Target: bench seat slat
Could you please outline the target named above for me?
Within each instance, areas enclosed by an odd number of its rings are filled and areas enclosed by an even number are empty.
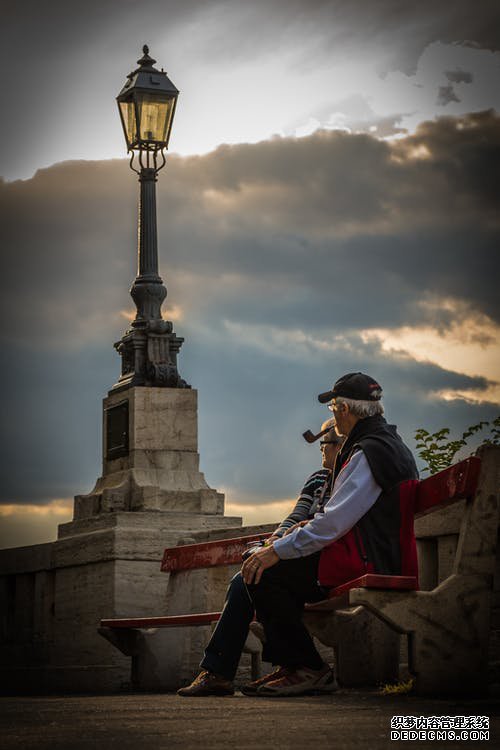
[[[177,615],[161,617],[139,618],[109,619],[105,619],[101,620],[101,627],[118,628],[133,628],[142,629],[187,626],[191,626],[206,625],[218,621],[221,615],[220,611],[219,612],[204,613],[181,615]]]
[[[348,606],[348,598],[346,594],[351,588],[373,588],[399,590],[414,590],[418,587],[416,577],[400,576],[386,576],[374,574],[367,574],[331,590],[326,600],[305,605],[306,611],[316,611],[336,609],[342,607]],[[140,618],[106,619],[101,620],[101,627],[118,628],[135,628],[140,629],[189,626],[198,626],[210,624],[219,620],[221,612],[201,613],[160,617]]]
[[[367,574],[330,590],[327,599],[318,602],[305,604],[305,610],[311,612],[337,609],[349,606],[348,593],[352,588],[365,588],[402,591],[418,589],[418,582],[416,577],[410,576],[395,576],[372,574]]]
[[[417,576],[409,576],[384,575],[369,573],[345,583],[329,591],[328,598],[333,598],[353,588],[374,588],[402,590],[413,590],[418,588]]]

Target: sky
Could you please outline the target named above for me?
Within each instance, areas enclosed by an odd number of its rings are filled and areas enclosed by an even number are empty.
[[[399,0],[281,0],[271,3],[155,0],[19,4],[3,2],[0,47],[4,117],[0,126],[0,230],[4,284],[1,299],[2,382],[0,548],[56,539],[57,524],[72,519],[72,496],[90,491],[101,470],[101,400],[117,379],[121,365],[113,347],[134,315],[129,293],[136,262],[137,179],[129,169],[115,99],[145,43],[180,91],[167,165],[158,179],[159,266],[169,293],[163,311],[185,341],[179,357],[179,373],[198,391],[200,461],[209,484],[226,494],[226,512],[249,523],[277,521],[287,513],[306,476],[319,466],[319,448],[301,440],[305,428],[316,430],[329,413],[315,399],[346,371],[367,371],[383,384],[386,413],[413,449],[415,429],[450,427],[454,436],[481,420],[491,420],[500,412],[500,364],[498,286],[500,135],[500,5],[489,0],[406,3]]]

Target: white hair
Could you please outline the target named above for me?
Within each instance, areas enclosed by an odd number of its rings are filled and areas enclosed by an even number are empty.
[[[347,405],[352,414],[360,418],[365,418],[377,415],[384,415],[384,408],[381,401],[356,400],[343,397],[335,397],[335,403],[338,404],[343,403]]]

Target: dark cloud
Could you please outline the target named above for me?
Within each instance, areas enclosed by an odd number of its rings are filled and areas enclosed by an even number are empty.
[[[203,157],[171,158],[159,182],[159,223],[163,269],[171,300],[181,301],[197,320],[216,307],[218,316],[258,323],[271,321],[291,327],[301,324],[322,328],[333,320],[340,326],[363,327],[368,307],[372,326],[398,325],[409,319],[417,323],[415,303],[423,294],[457,297],[498,321],[498,193],[495,179],[500,167],[500,120],[490,112],[455,120],[448,118],[422,125],[416,133],[391,145],[368,136],[325,131],[303,139],[277,139],[254,145],[224,146]],[[132,304],[124,292],[133,277],[135,257],[136,182],[125,161],[68,163],[40,171],[32,180],[0,185],[5,276],[12,280],[0,303],[4,320],[11,318],[5,337],[30,341],[36,347],[72,346],[77,349],[96,337],[119,336],[124,322],[119,312]],[[25,301],[19,305],[19,294],[28,290]],[[24,287],[27,267],[32,280]],[[252,297],[241,293],[252,285]]]
[[[446,76],[450,82],[455,83],[463,83],[461,82],[470,83],[473,81],[473,75],[472,73],[460,70],[454,71],[447,71]]]
[[[442,387],[482,387],[483,382],[445,371],[432,365],[418,364],[409,360],[395,360],[368,346],[353,352],[338,351],[326,356],[318,356],[316,351],[308,357],[290,359],[285,369],[282,359],[263,352],[255,353],[242,342],[238,345],[232,340],[229,346],[211,352],[203,345],[189,354],[189,369],[193,369],[192,380],[200,387],[200,441],[202,448],[202,462],[214,484],[237,488],[240,492],[255,493],[257,503],[294,496],[306,474],[316,468],[319,461],[319,448],[304,443],[301,433],[307,428],[317,429],[330,413],[317,403],[316,395],[330,386],[340,374],[359,369],[373,374],[383,385],[388,420],[397,423],[406,440],[414,446],[413,436],[416,428],[422,426],[433,430],[448,424],[456,431],[482,418],[491,419],[496,412],[490,404],[472,407],[462,402],[445,403],[437,399],[429,399],[429,392]]]
[[[230,0],[143,0],[140,4],[131,0],[75,0],[70,5],[62,0],[48,0],[42,5],[34,0],[26,0],[21,7],[12,1],[3,7],[0,37],[4,58],[22,66],[26,58],[37,60],[53,68],[69,66],[82,49],[86,49],[90,58],[96,43],[107,40],[109,45],[121,38],[127,46],[131,40],[141,44],[151,36],[159,38],[167,32],[173,38],[181,23],[191,19],[216,17],[226,22],[219,25],[219,37],[206,37],[206,49],[199,51],[226,60],[241,56],[251,58],[265,49],[272,50],[285,38],[299,35],[303,38],[320,34],[331,48],[332,43],[365,46],[390,42],[398,65],[415,63],[422,49],[429,43],[436,40],[447,42],[472,40],[471,44],[491,49],[499,48],[498,24],[500,13],[497,0],[482,0],[480,13],[473,9],[468,0],[444,0],[440,5],[430,0],[422,0],[417,6],[396,0],[380,0],[376,4],[367,0],[278,0],[273,3],[256,0],[250,4],[236,4]]]
[[[325,414],[314,398],[343,372],[359,369],[373,373],[384,385],[388,413],[409,440],[417,427],[463,426],[492,416],[493,406],[444,401],[436,395],[440,390],[484,391],[489,385],[485,377],[472,377],[381,350],[380,343],[362,337],[365,329],[429,326],[442,334],[483,314],[498,322],[498,195],[496,179],[500,149],[500,120],[493,112],[423,124],[416,133],[391,144],[368,136],[325,131],[300,140],[279,138],[253,145],[225,146],[203,157],[171,157],[159,180],[158,205],[162,272],[169,290],[167,305],[179,306],[183,314],[174,327],[186,340],[180,356],[181,375],[199,389],[201,465],[212,485],[236,487],[263,499],[293,496],[304,474],[316,467],[317,457],[299,438],[306,426],[317,427]],[[38,503],[89,491],[99,472],[100,398],[118,377],[119,361],[111,346],[128,324],[119,312],[133,307],[127,291],[135,273],[136,201],[137,181],[124,161],[63,163],[38,172],[30,181],[0,184],[3,272],[7,282],[1,300],[4,413],[1,453],[5,462],[2,502]],[[486,329],[473,333],[487,343],[492,338]]]
[[[375,346],[359,344],[355,349],[320,355],[315,351],[285,360],[269,351],[255,350],[245,341],[221,336],[209,339],[201,333],[181,328],[186,340],[180,359],[181,372],[199,391],[201,467],[213,487],[225,486],[254,496],[256,504],[294,496],[304,476],[316,468],[319,458],[318,446],[307,446],[300,435],[308,426],[316,430],[329,413],[316,400],[316,395],[331,385],[340,373],[361,369],[372,373],[383,385],[388,420],[398,423],[401,432],[412,445],[414,430],[421,425],[433,430],[448,424],[456,431],[481,419],[491,419],[495,412],[491,405],[473,406],[460,402],[445,403],[438,399],[429,399],[429,393],[444,388],[482,388],[485,379],[468,377],[406,359],[390,359]],[[20,349],[8,349],[15,354],[15,367],[2,375],[2,387],[9,391],[1,431],[2,454],[5,468],[0,503],[40,504],[90,491],[100,471],[100,400],[118,376],[118,364],[110,346],[87,348],[84,353],[61,354],[51,359]]]
[[[110,346],[86,346],[84,351],[44,351],[39,349],[9,344],[4,351],[2,374],[2,385],[5,389],[2,407],[3,417],[0,429],[0,443],[2,447],[2,490],[0,502],[35,503],[45,504],[54,499],[70,498],[82,491],[89,491],[99,472],[101,456],[101,398],[116,378],[115,359]],[[36,343],[36,329],[32,337]]]
[[[460,100],[456,94],[456,93],[451,85],[439,87],[437,99],[436,104],[440,106],[445,106],[451,102],[460,102]]]

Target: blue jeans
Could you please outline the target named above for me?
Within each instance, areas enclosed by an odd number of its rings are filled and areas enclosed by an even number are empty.
[[[317,574],[320,552],[306,557],[280,561],[264,572],[259,584],[246,586],[240,573],[236,574],[230,582],[223,611],[205,651],[205,655],[200,665],[204,669],[222,676],[230,680],[234,678],[254,613],[265,629],[266,643],[263,650],[263,659],[273,664],[292,668],[307,667],[320,670],[324,663],[314,645],[313,640],[302,622],[303,605],[307,601],[318,601],[325,597],[325,591],[317,584]]]
[[[246,585],[243,580],[240,571],[232,579],[228,588],[224,608],[220,618],[205,651],[205,656],[200,664],[201,668],[220,675],[232,681],[236,673],[241,655],[249,630],[249,626],[254,616],[254,606]]]

